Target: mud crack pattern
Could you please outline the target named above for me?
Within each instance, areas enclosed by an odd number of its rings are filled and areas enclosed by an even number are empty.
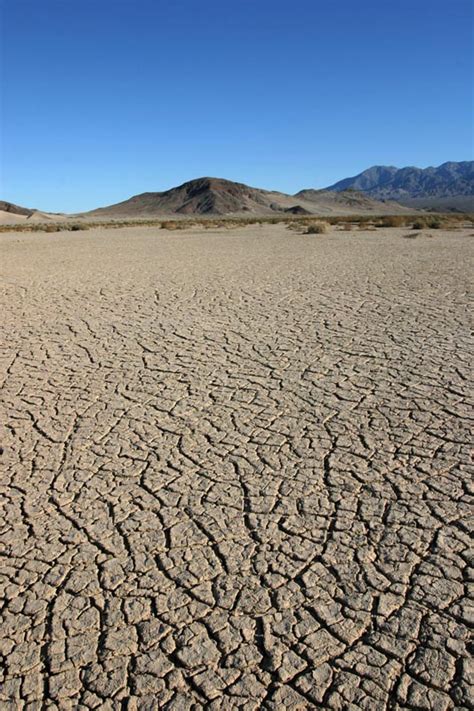
[[[398,230],[302,237],[278,227],[256,227],[241,231],[169,234],[151,229],[96,231],[78,235],[2,235],[3,411],[0,541],[1,591],[1,709],[338,709],[412,709],[434,711],[472,708],[472,675],[467,645],[472,613],[468,593],[472,471],[469,467],[469,371],[468,264],[472,241],[464,230],[404,240]]]

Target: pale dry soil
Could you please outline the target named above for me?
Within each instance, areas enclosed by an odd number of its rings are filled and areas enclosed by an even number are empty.
[[[0,539],[1,586],[0,709],[246,709],[413,709],[431,711],[471,708],[473,674],[467,647],[472,614],[468,594],[470,486],[469,453],[469,261],[474,240],[467,230],[425,233],[406,240],[407,229],[303,236],[281,227],[256,227],[229,231],[170,232],[148,228],[71,233],[2,235],[3,416]]]

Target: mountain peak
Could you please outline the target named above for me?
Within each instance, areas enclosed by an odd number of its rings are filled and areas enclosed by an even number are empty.
[[[473,197],[470,208],[474,210],[474,162],[470,161],[456,162],[449,161],[437,167],[430,167],[423,169],[412,166],[403,167],[399,169],[392,166],[374,166],[352,177],[340,181],[330,186],[328,190],[338,192],[349,189],[356,189],[375,199],[403,200],[412,199],[428,199],[432,200],[456,197]]]
[[[399,209],[397,205],[388,207],[363,195],[350,194],[338,195],[324,191],[302,191],[295,196],[264,190],[222,178],[204,176],[186,182],[176,187],[160,192],[142,193],[120,203],[96,210],[88,214],[100,217],[152,217],[178,215],[241,215],[245,215],[304,214],[350,214],[371,212],[375,214],[382,214]]]

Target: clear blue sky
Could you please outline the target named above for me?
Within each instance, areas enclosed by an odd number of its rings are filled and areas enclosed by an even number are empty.
[[[376,164],[425,166],[472,158],[472,0],[168,0],[0,0],[2,31],[1,181],[0,197],[26,206],[55,211],[79,211],[119,201],[139,192],[162,190],[203,175],[222,177],[292,193],[304,187],[322,187]]]

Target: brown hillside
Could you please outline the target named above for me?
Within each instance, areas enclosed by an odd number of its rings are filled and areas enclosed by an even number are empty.
[[[33,214],[34,210],[19,206],[9,202],[0,200],[0,211],[17,215],[23,215],[27,217]]]
[[[188,182],[166,191],[142,193],[122,202],[106,207],[94,210],[84,214],[96,218],[146,218],[175,215],[190,216],[234,215],[270,215],[281,212],[299,214],[364,214],[368,213],[381,214],[411,211],[394,203],[384,203],[354,192],[340,193],[312,190],[302,191],[294,196],[278,192],[251,187],[244,184],[218,178],[203,177]]]

